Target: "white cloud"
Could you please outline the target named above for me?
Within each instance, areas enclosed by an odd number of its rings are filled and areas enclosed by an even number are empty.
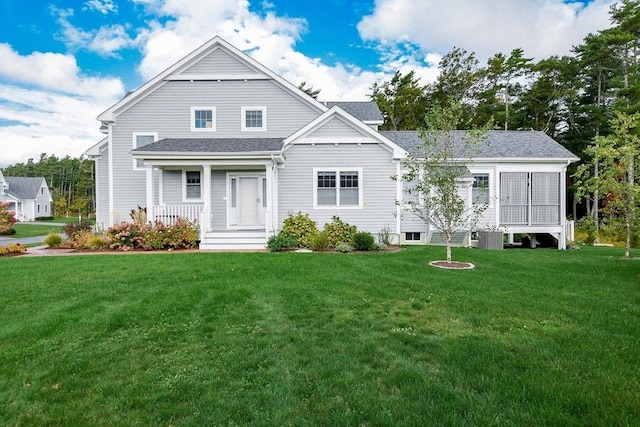
[[[212,37],[218,35],[241,50],[248,52],[253,58],[296,85],[306,80],[308,86],[321,90],[319,98],[323,100],[367,100],[373,83],[388,79],[396,70],[384,67],[378,71],[365,71],[347,64],[325,65],[320,59],[307,57],[296,50],[296,44],[308,30],[306,20],[301,18],[280,17],[274,14],[269,3],[264,3],[265,10],[262,16],[251,12],[247,1],[225,0],[210,3],[193,0],[169,0],[165,1],[136,0],[158,15],[172,17],[163,26],[157,22],[152,23],[143,51],[144,56],[138,69],[145,80],[151,78]],[[431,63],[414,59],[403,64],[401,68],[406,71],[417,69],[417,75],[425,80],[433,80],[437,72]]]
[[[113,78],[89,77],[82,75],[73,56],[48,52],[44,53],[36,52],[24,56],[14,51],[10,45],[0,43],[0,61],[3,65],[0,69],[0,120],[5,123],[0,129],[0,166],[21,162],[25,162],[29,158],[38,158],[41,153],[77,156],[104,136],[98,131],[99,123],[95,118],[99,113],[118,100],[124,94],[124,86],[120,80]]]
[[[475,53],[482,63],[499,51],[506,54],[515,48],[523,47],[525,55],[539,60],[555,54],[568,54],[573,46],[579,44],[586,35],[609,26],[608,9],[614,0],[598,0],[585,4],[578,2],[566,3],[561,0],[521,0],[515,1],[459,0],[455,1],[443,0],[420,1],[404,0],[377,0],[372,14],[364,17],[357,26],[362,39],[379,43],[382,50],[409,41],[420,46],[423,52],[434,52],[445,54],[455,47],[460,47]]]
[[[82,76],[74,56],[49,52],[35,52],[24,56],[13,50],[9,44],[0,43],[0,61],[3,65],[0,69],[0,76],[15,82],[36,86],[56,92],[85,96],[99,100],[104,99],[110,99],[124,92],[124,87],[121,81],[115,78],[102,78]]]
[[[132,38],[127,31],[127,26],[119,24],[102,26],[97,29],[87,30],[74,26],[68,19],[74,15],[73,9],[62,9],[52,6],[51,9],[52,14],[57,17],[57,21],[61,28],[60,33],[56,36],[72,51],[77,51],[82,49],[99,54],[104,57],[111,57],[120,58],[117,52],[122,49],[135,47],[139,45],[146,35],[146,31],[142,28],[139,34],[136,38]]]
[[[38,159],[41,153],[54,154],[62,157],[66,155],[74,157],[80,156],[83,152],[105,136],[98,131],[99,122],[94,118],[116,100],[104,100],[100,103],[90,97],[75,97],[49,91],[38,91],[0,83],[0,120],[9,122],[0,128],[0,166],[25,162],[30,158]]]
[[[89,0],[85,2],[85,8],[96,11],[105,15],[112,13],[118,13],[118,8],[116,4],[114,4],[112,0]]]

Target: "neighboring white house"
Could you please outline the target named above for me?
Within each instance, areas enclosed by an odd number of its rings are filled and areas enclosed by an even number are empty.
[[[51,216],[51,208],[52,198],[47,184],[45,179],[41,177],[4,177],[0,171],[0,201],[9,203],[8,210],[15,212],[15,218],[19,221],[33,221],[38,217]]]
[[[104,228],[129,219],[130,210],[146,205],[149,220],[159,219],[169,223],[179,216],[199,221],[202,249],[264,248],[268,237],[279,230],[285,217],[299,212],[308,213],[321,227],[335,216],[377,236],[384,227],[401,243],[433,243],[439,232],[406,217],[395,202],[403,197],[402,183],[390,178],[401,173],[401,162],[419,140],[416,132],[378,132],[384,118],[374,102],[320,102],[217,36],[129,94],[97,117],[107,137],[84,153],[96,162],[96,186],[97,226]],[[506,227],[509,233],[549,233],[558,239],[558,247],[564,247],[566,166],[578,158],[541,132],[492,132],[482,153],[468,166],[473,178],[463,190],[470,204],[479,185],[488,186],[490,207],[485,213],[484,224]]]

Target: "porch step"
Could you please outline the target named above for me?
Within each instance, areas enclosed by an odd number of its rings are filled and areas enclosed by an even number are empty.
[[[199,246],[199,250],[255,250],[266,249],[266,234],[265,230],[236,230],[232,231],[216,231],[206,232],[203,240]]]

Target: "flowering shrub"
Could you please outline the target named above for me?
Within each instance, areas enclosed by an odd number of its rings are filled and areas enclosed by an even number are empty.
[[[195,247],[200,234],[195,223],[183,218],[177,218],[175,224],[166,228],[163,232],[164,234],[162,241],[164,248],[179,249],[186,249]],[[160,230],[164,225],[160,222],[156,222],[156,230]]]
[[[353,241],[354,237],[357,232],[357,227],[348,224],[343,221],[337,216],[333,216],[331,223],[326,223],[323,231],[328,233],[330,245],[334,247],[339,243],[344,242],[353,245]]]
[[[110,227],[106,232],[106,242],[111,249],[123,251],[140,250],[181,249],[192,248],[196,246],[199,235],[197,227],[194,223],[183,218],[178,218],[174,226],[168,226],[158,220],[153,224],[144,224],[123,222]]]
[[[10,243],[6,246],[4,246],[0,245],[0,255],[19,254],[26,253],[27,251],[27,247],[18,243]]]
[[[0,234],[11,234],[12,228],[13,230],[13,225],[16,221],[14,212],[8,210],[9,202],[0,202]]]
[[[302,212],[298,212],[295,216],[289,216],[284,220],[281,232],[285,235],[296,239],[299,246],[307,247],[311,247],[311,241],[318,232],[316,222],[311,219],[308,214],[302,214]]]

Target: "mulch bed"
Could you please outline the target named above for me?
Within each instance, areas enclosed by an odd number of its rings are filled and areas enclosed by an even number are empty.
[[[428,264],[434,267],[445,269],[462,270],[468,269],[472,269],[475,267],[474,264],[466,262],[448,261],[433,261]]]

